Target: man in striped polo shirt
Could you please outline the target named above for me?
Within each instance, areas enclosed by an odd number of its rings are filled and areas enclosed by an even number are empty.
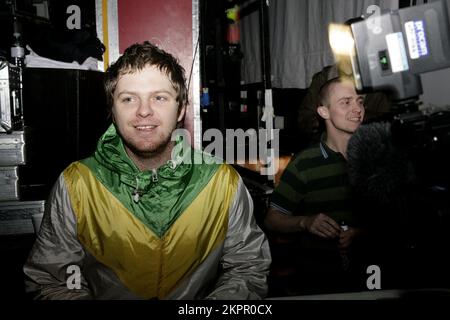
[[[361,231],[356,226],[357,222],[352,212],[352,204],[346,166],[346,150],[349,139],[364,119],[364,97],[356,93],[353,83],[349,78],[332,78],[320,88],[317,112],[325,122],[326,132],[321,136],[321,141],[296,155],[287,167],[272,197],[270,207],[264,223],[269,231],[295,235],[295,250],[290,256],[295,266],[295,275],[287,281],[286,294],[321,293],[346,290],[343,284],[348,267],[346,259],[353,240]],[[340,227],[344,223],[348,226],[345,231]]]

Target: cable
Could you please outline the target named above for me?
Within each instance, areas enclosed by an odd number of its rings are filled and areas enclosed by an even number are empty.
[[[193,68],[195,61],[195,57],[196,59],[199,44],[200,36],[199,36],[196,43],[195,48],[194,55],[193,57],[191,66],[188,81],[188,87],[187,85],[188,93],[190,89],[190,85],[193,72]]]
[[[188,80],[188,84],[187,89],[189,93],[191,81],[193,72],[193,68],[197,54],[200,40],[200,30],[201,26],[199,24],[199,34],[196,43],[193,57]],[[202,1],[199,1],[200,10],[199,11],[199,15],[198,20],[199,18],[199,23],[201,22],[202,12]],[[205,0],[203,8],[206,14],[206,6],[207,2]]]

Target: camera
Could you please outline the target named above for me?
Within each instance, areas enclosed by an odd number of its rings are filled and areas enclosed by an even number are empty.
[[[331,24],[329,28],[330,44],[341,72],[347,74],[351,73],[354,79],[356,88],[359,92],[382,91],[387,92],[393,100],[400,101],[416,97],[422,93],[422,89],[419,74],[450,67],[450,0],[442,0],[427,4],[372,15],[367,18],[361,17],[349,20],[345,25]]]

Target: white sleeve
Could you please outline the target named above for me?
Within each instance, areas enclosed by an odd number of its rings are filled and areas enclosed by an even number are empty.
[[[38,235],[24,267],[26,291],[33,295],[35,299],[87,299],[91,298],[91,294],[86,282],[81,273],[85,256],[84,250],[77,238],[76,227],[76,220],[65,184],[63,175],[61,174],[53,189],[47,202],[44,215]]]
[[[267,293],[267,278],[271,261],[270,251],[268,241],[264,233],[256,223],[253,213],[253,201],[241,178],[239,178],[237,191],[229,213],[228,231],[226,236],[221,263],[221,273],[216,286],[212,293],[206,299],[261,299],[265,297]]]

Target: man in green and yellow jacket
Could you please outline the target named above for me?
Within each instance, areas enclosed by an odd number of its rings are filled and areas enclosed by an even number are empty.
[[[267,291],[266,279],[271,259],[266,237],[255,222],[251,198],[241,178],[231,166],[208,160],[199,165],[176,152],[179,141],[173,141],[172,134],[184,119],[188,96],[183,69],[174,57],[148,42],[132,45],[105,73],[105,87],[112,115],[113,123],[99,140],[95,153],[89,158],[72,163],[59,177],[46,204],[46,210],[38,236],[24,267],[27,291],[42,299],[259,299],[264,297]],[[207,155],[191,150],[190,154],[205,159]]]

